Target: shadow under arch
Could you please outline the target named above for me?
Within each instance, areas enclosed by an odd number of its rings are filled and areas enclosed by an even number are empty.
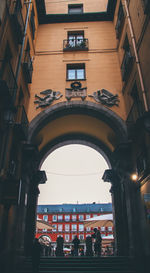
[[[116,114],[111,110],[101,105],[91,102],[74,101],[70,102],[63,102],[59,103],[44,110],[40,113],[30,122],[29,129],[28,140],[30,143],[37,144],[35,140],[40,131],[48,124],[55,120],[57,120],[62,117],[66,117],[70,115],[82,115],[94,118],[97,120],[101,121],[109,127],[114,132],[115,138],[116,146],[123,142],[127,142],[127,130],[125,122]],[[112,156],[112,152],[106,144],[96,137],[90,135],[90,133],[85,133],[77,131],[78,132],[64,132],[61,136],[57,136],[52,140],[51,140],[40,150],[40,154],[39,159],[40,157],[39,166],[41,164],[48,154],[55,149],[64,145],[71,144],[75,143],[82,144],[89,146],[100,152],[107,162],[110,167],[113,161]]]

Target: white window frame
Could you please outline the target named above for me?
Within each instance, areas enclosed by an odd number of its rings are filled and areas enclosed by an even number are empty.
[[[55,231],[53,232],[57,231],[57,225],[56,224],[52,226],[52,231]]]
[[[43,220],[46,222],[48,222],[48,215],[43,215]],[[45,218],[47,219],[44,219]]]
[[[63,215],[58,215],[58,221],[63,221]]]
[[[53,215],[52,218],[52,220],[53,222],[57,222],[57,215]],[[55,218],[56,218],[56,219],[55,220]]]
[[[70,231],[70,225],[69,224],[65,224],[65,231]]]
[[[63,228],[63,225],[62,224],[58,224],[58,232],[62,232]]]
[[[79,224],[79,231],[82,232],[84,231],[84,225],[83,224]]]
[[[86,220],[91,218],[91,217],[88,213],[86,216]]]
[[[105,231],[105,227],[103,225],[101,228],[101,231]]]
[[[83,221],[84,220],[84,216],[85,215],[81,214],[77,217],[79,217],[79,221]],[[82,219],[81,220],[81,218],[82,218]]]
[[[68,222],[70,221],[70,215],[65,215],[65,221]]]
[[[77,215],[72,215],[72,221],[77,221]]]
[[[112,231],[112,229],[113,231],[112,226],[108,226],[108,231]]]
[[[68,242],[70,241],[70,234],[65,234],[65,241]]]
[[[72,224],[71,229],[73,231],[77,231],[77,224]]]

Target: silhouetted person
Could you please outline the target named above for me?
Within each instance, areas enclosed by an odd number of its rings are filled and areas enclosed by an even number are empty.
[[[39,271],[40,257],[42,249],[41,245],[38,240],[39,239],[35,238],[32,249],[32,265],[33,273],[38,273]]]
[[[92,243],[92,237],[91,236],[87,236],[86,239],[86,256],[93,256]]]
[[[76,235],[72,242],[74,245],[74,256],[78,256],[78,252],[80,241]]]
[[[63,247],[64,240],[63,237],[60,236],[58,237],[56,243],[57,241],[56,253],[55,251],[56,256],[64,256]]]
[[[101,256],[101,244],[102,240],[100,231],[98,230],[97,229],[96,236],[96,240],[94,245],[95,255],[97,256]]]

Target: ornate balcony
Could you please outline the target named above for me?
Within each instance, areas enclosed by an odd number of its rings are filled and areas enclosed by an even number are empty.
[[[125,53],[121,67],[122,79],[124,81],[126,81],[129,74],[130,73],[133,62],[133,58],[130,52],[128,51],[125,52]]]
[[[17,1],[16,6],[14,9],[14,11],[12,15],[11,13],[12,27],[13,25],[15,35],[19,44],[22,44],[24,32],[24,28],[25,28],[24,22],[21,10],[21,5],[20,1],[21,0]]]
[[[13,106],[13,100],[17,90],[17,85],[15,76],[11,65],[9,61],[5,66],[5,69],[2,78],[0,80],[1,99],[3,102],[4,109],[5,108],[10,108],[8,107]],[[0,61],[1,62],[3,63],[5,61]]]
[[[79,39],[68,39],[63,41],[63,51],[84,51],[88,50],[88,39],[81,38]]]
[[[25,76],[25,80],[26,78],[27,83],[31,83],[32,81],[33,66],[31,57],[30,56],[30,51],[26,51],[25,57],[23,65],[23,69]]]

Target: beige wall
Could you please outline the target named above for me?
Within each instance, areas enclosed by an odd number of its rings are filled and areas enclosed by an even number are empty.
[[[66,0],[67,1],[61,0],[55,0],[51,1],[49,0],[45,0],[46,8],[46,9],[47,14],[67,14],[68,12],[68,5],[71,4],[83,4],[83,12],[99,12],[106,11],[107,7],[108,0],[76,0],[72,1]]]
[[[114,28],[112,22],[86,22],[82,23],[68,23],[40,25],[38,32],[36,48],[36,54],[34,64],[34,70],[30,96],[31,94],[28,115],[31,121],[42,109],[36,109],[36,105],[34,105],[35,95],[46,89],[51,89],[55,91],[60,91],[64,95],[59,101],[55,101],[51,104],[53,105],[62,101],[66,101],[65,94],[65,88],[69,88],[71,82],[66,81],[66,65],[72,63],[85,63],[86,69],[86,80],[81,82],[83,87],[87,87],[87,94],[93,94],[93,92],[103,88],[114,94],[118,94],[120,101],[119,107],[114,106],[110,109],[115,112],[124,119],[126,118],[125,110],[121,92],[122,88],[122,84],[117,52],[116,47],[116,41]],[[63,52],[63,40],[67,38],[67,31],[71,30],[84,30],[85,34],[85,38],[89,38],[89,51],[83,51]],[[91,101],[96,103],[94,99],[87,96],[86,101]],[[71,100],[77,100],[75,97]],[[78,100],[82,101],[79,97]]]

